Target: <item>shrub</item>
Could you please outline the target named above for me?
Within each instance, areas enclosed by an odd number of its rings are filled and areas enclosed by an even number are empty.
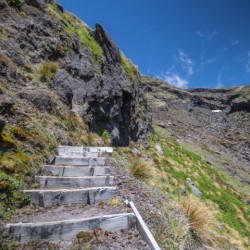
[[[59,64],[56,62],[46,62],[41,66],[40,71],[40,77],[41,79],[46,81],[47,80],[52,80],[54,77],[59,68]]]
[[[131,159],[132,164],[130,170],[133,175],[139,179],[145,180],[143,179],[148,179],[150,175],[149,172],[149,167],[146,161],[143,159],[139,157],[135,157]]]
[[[180,204],[186,215],[188,219],[189,225],[189,227],[194,236],[198,239],[203,243],[210,245],[212,245],[213,241],[213,234],[211,228],[212,226],[215,222],[215,218],[213,212],[200,201],[195,197],[191,195],[187,196],[181,198]]]
[[[7,0],[7,2],[11,5],[15,7],[21,7],[22,4],[24,4],[25,0]]]
[[[101,137],[102,137],[103,140],[105,144],[110,145],[111,141],[109,134],[107,130],[104,130]]]

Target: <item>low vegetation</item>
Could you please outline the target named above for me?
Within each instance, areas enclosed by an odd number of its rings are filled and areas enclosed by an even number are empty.
[[[42,64],[39,72],[40,74],[40,79],[43,81],[47,81],[52,80],[59,69],[59,65],[58,62],[55,62],[49,61],[47,62],[46,62]]]
[[[27,196],[21,190],[34,186],[34,176],[41,171],[41,165],[47,162],[50,156],[55,153],[59,143],[64,144],[73,144],[88,145],[87,134],[89,129],[80,116],[74,112],[70,112],[55,109],[50,113],[43,113],[32,107],[23,100],[19,99],[11,89],[2,84],[1,86],[13,99],[15,103],[11,111],[12,122],[6,124],[0,136],[0,219],[8,219],[15,210],[21,206],[25,205],[29,200]],[[5,114],[6,118],[9,115]]]
[[[131,158],[131,165],[130,170],[133,175],[137,178],[142,180],[147,179],[150,177],[149,171],[149,167],[147,162],[142,158],[138,157],[135,157]]]
[[[121,63],[123,68],[128,75],[129,75],[131,79],[135,79],[139,75],[139,71],[137,67],[128,59],[126,57],[121,51],[120,53],[121,59]]]
[[[98,44],[90,33],[91,31],[89,27],[81,21],[74,16],[66,12],[62,13],[57,10],[54,6],[50,5],[48,10],[56,19],[61,21],[64,25],[63,27],[65,32],[69,34],[74,34],[85,44],[86,44],[89,49],[92,53],[95,59],[97,60],[101,60],[103,56],[103,50],[99,44]],[[64,50],[66,49],[67,50],[65,47]]]
[[[208,207],[202,202],[192,195],[188,195],[188,196],[181,197],[180,204],[184,211],[187,217],[189,224],[189,228],[196,239],[201,241],[204,245],[215,245],[214,241],[216,240],[214,236],[213,229],[212,229],[215,224],[215,216],[211,209]]]
[[[162,129],[156,127],[155,132],[151,137],[151,145],[150,149],[146,151],[137,144],[141,151],[141,155],[139,158],[134,156],[130,148],[119,149],[119,155],[128,159],[123,163],[126,168],[131,169],[131,173],[148,184],[156,187],[165,192],[180,204],[187,215],[188,221],[188,230],[191,234],[194,241],[202,243],[204,245],[221,249],[227,249],[229,243],[241,249],[246,249],[248,246],[248,239],[250,236],[250,224],[249,226],[250,215],[249,202],[245,196],[226,182],[226,179],[222,173],[218,172],[215,168],[204,161],[201,156],[185,148],[170,137],[166,137]],[[190,194],[192,193],[186,181],[187,177],[191,179],[195,185],[203,194],[201,198],[196,198]],[[155,142],[160,143],[163,150],[163,156],[154,147]],[[169,247],[174,246],[173,242],[166,240],[161,241]],[[186,198],[182,196],[183,189],[189,194]],[[147,169],[150,164],[150,178],[147,177],[149,173]],[[177,226],[173,222],[173,232]],[[186,229],[185,225],[177,228]]]

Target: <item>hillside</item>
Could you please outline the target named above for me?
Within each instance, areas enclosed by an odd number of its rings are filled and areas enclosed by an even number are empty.
[[[178,89],[158,79],[141,75],[138,69],[120,50],[104,28],[98,23],[94,31],[72,14],[65,11],[61,5],[52,0],[0,0],[0,217],[2,222],[39,215],[48,216],[45,211],[31,206],[28,198],[21,190],[25,188],[36,188],[35,175],[42,172],[41,165],[50,162],[50,157],[55,154],[58,145],[94,145],[101,146],[110,145],[116,147],[116,151],[109,160],[119,188],[119,196],[114,205],[126,210],[121,201],[128,198],[135,201],[162,249],[248,249],[250,245],[250,143],[250,86],[218,89]],[[5,239],[0,234],[0,244],[7,249],[17,249],[18,245]],[[62,217],[72,213],[70,206],[65,208]],[[100,204],[100,209],[110,209],[111,204]],[[56,218],[59,208],[55,207],[50,210]],[[86,212],[87,208],[81,207],[79,211]],[[34,245],[26,249],[36,249]]]
[[[74,16],[63,11],[63,7],[51,1],[6,1],[0,0],[0,130],[1,134],[0,175],[0,182],[1,198],[0,213],[2,217],[6,217],[15,208],[26,203],[27,199],[19,192],[22,185],[28,186],[32,184],[35,173],[39,172],[39,166],[42,162],[46,162],[59,144],[72,145],[81,145],[111,143],[116,146],[128,145],[130,140],[139,141],[147,148],[148,143],[147,138],[151,129],[151,116],[139,84],[139,73],[137,69],[121,52],[101,25],[96,25],[96,30],[92,30]]]

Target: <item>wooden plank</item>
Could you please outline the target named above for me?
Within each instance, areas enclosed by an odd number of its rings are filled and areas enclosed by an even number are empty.
[[[21,242],[26,242],[30,241],[43,239],[50,240],[67,240],[72,238],[81,231],[90,231],[97,227],[99,227],[104,230],[114,232],[123,229],[135,227],[136,221],[135,215],[132,213],[126,213],[122,214],[117,214],[100,216],[87,218],[67,220],[61,221],[45,222],[27,223],[21,223],[7,224],[5,227],[5,234],[13,234],[15,239]]]
[[[106,175],[108,176],[93,176],[77,177],[49,176],[37,176],[35,177],[38,182],[39,182],[40,186],[40,188],[48,188],[52,189],[65,188],[78,188],[91,187],[112,186],[114,183],[114,177],[112,176]]]
[[[140,214],[136,208],[133,202],[131,201],[127,203],[132,209],[137,219],[137,228],[140,233],[142,237],[148,244],[151,248],[153,250],[161,250],[161,249],[151,233],[146,224],[142,218]]]
[[[93,188],[73,189],[59,189],[51,190],[47,189],[43,190],[24,190],[24,192],[30,195],[31,202],[36,204],[42,207],[50,207],[54,205],[78,204],[87,204],[91,205],[96,203],[100,201],[107,201],[116,195],[117,195],[117,191],[116,187],[97,187]]]
[[[66,166],[52,165],[43,165],[42,167],[47,174],[53,176],[75,177],[79,176],[96,176],[109,175],[110,173],[110,168],[108,167],[103,166],[95,167],[87,167],[89,166],[83,167]]]

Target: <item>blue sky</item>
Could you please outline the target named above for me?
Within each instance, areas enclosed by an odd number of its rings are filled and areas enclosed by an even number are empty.
[[[69,0],[59,0],[66,10],[75,14],[92,28],[98,23],[102,24],[119,47],[139,68],[142,74],[158,77],[182,88],[205,87],[221,87],[245,85],[250,85],[250,0]]]

